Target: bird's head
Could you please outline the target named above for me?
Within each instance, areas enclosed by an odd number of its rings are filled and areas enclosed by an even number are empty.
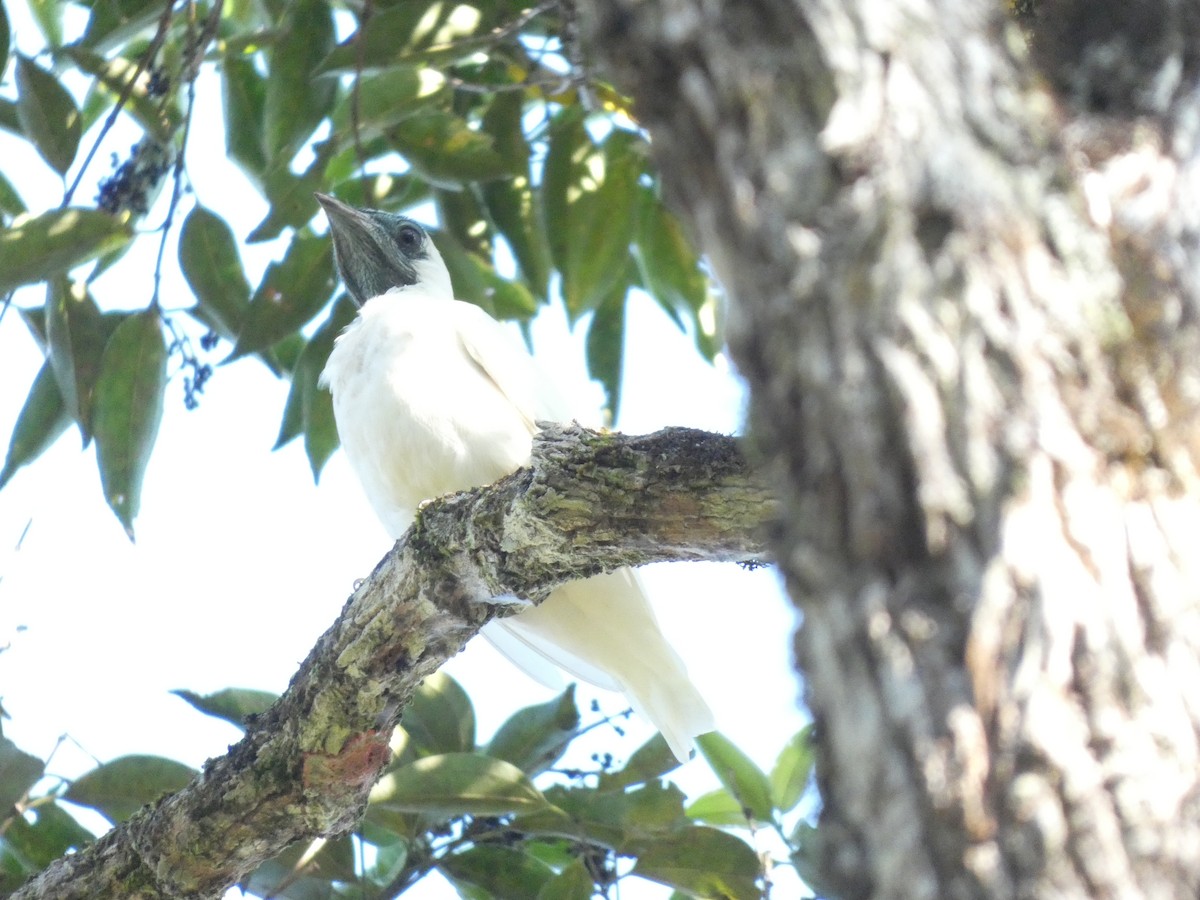
[[[454,299],[449,275],[442,257],[425,229],[415,221],[400,215],[377,210],[352,207],[329,195],[317,193],[316,198],[324,209],[329,221],[337,269],[352,298],[360,307],[369,300],[394,288],[419,286],[434,295]]]

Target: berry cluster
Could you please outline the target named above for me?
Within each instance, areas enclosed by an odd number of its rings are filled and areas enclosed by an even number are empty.
[[[112,162],[114,173],[100,181],[97,202],[99,208],[113,214],[128,210],[139,215],[147,214],[151,197],[172,167],[172,155],[169,148],[148,137],[145,137],[132,147],[128,159],[120,163],[114,153]]]

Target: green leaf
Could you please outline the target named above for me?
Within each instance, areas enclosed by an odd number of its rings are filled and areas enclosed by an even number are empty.
[[[614,130],[599,148],[591,141],[580,114],[561,113],[552,125],[542,183],[544,228],[549,238],[552,257],[562,275],[562,293],[572,322],[602,302],[612,284],[625,273],[638,205],[638,181],[644,168],[641,139],[626,131]]]
[[[18,91],[17,112],[23,132],[32,142],[45,161],[61,175],[65,174],[75,159],[82,131],[80,113],[71,96],[53,75],[42,69],[25,56],[17,55],[16,82]]]
[[[289,847],[277,856],[263,864],[245,880],[242,887],[254,896],[292,900],[329,900],[337,896],[330,882],[354,882],[356,878],[355,862],[356,852],[351,836],[345,835],[320,843],[313,841],[301,841]]]
[[[472,302],[499,319],[530,319],[538,308],[538,302],[523,284],[506,280],[490,265],[473,253],[468,253],[451,233],[432,232],[433,239],[450,273],[450,279],[458,299]]]
[[[265,86],[264,117],[264,148],[269,159],[283,161],[291,159],[330,110],[336,95],[337,83],[334,79],[313,77],[318,65],[334,46],[334,28],[331,5],[324,0],[298,0],[289,4],[275,42],[270,51],[270,63]]]
[[[703,355],[711,360],[724,345],[717,296],[712,282],[704,271],[679,222],[663,205],[653,191],[644,188],[638,218],[636,255],[643,284],[656,301],[682,328],[685,314],[694,322],[696,344]]]
[[[94,0],[91,4],[91,17],[80,43],[98,53],[104,54],[121,45],[158,22],[164,12],[161,3],[156,0]]]
[[[227,154],[260,189],[268,163],[264,149],[263,130],[266,91],[265,80],[257,71],[251,58],[228,53],[222,58],[221,71],[225,137]]]
[[[95,837],[57,803],[37,803],[23,816],[12,817],[4,833],[4,843],[19,855],[27,866],[29,874],[41,870],[72,849],[78,850],[93,842]]]
[[[81,127],[83,132],[87,132],[111,110],[114,104],[112,94],[96,81],[92,80],[80,106]]]
[[[824,832],[808,822],[801,820],[793,831],[788,842],[792,850],[790,858],[800,878],[819,897],[832,897],[837,895],[833,887],[828,884],[823,872],[835,854],[835,848],[829,846]]]
[[[719,830],[698,826],[676,834],[663,836],[644,847],[633,868],[633,874],[702,897],[718,897],[730,900],[757,900],[763,895],[759,887],[760,865],[754,852],[744,841]]]
[[[814,762],[812,739],[813,726],[810,724],[801,729],[785,746],[776,761],[770,774],[771,791],[775,807],[782,812],[787,812],[796,807],[802,797],[809,780]]]
[[[536,312],[537,301],[524,285],[506,280],[489,264],[476,255],[466,251],[453,235],[444,231],[433,231],[431,235],[448,269],[457,298],[474,303],[499,319],[529,319]]]
[[[536,896],[536,900],[592,900],[594,888],[594,882],[582,860],[576,859],[559,873],[545,882]]]
[[[367,867],[364,874],[368,881],[375,884],[390,884],[402,874],[409,860],[409,842],[389,833],[377,834],[370,829],[368,823],[364,823],[361,833],[364,840],[374,845],[376,849],[374,862]]]
[[[410,172],[401,174],[386,173],[372,174],[339,182],[335,193],[338,198],[353,206],[397,210],[411,207],[430,199],[433,190],[424,180]]]
[[[80,47],[68,47],[63,50],[81,70],[95,77],[105,96],[104,108],[114,104],[121,95],[127,96],[124,107],[147,132],[161,144],[169,144],[182,119],[181,113],[176,103],[152,96],[148,92],[149,79],[145,74],[134,80],[139,67],[136,61],[118,55],[110,59]]]
[[[162,417],[168,354],[157,309],[147,309],[130,315],[117,327],[104,350],[94,398],[94,428],[101,479],[106,499],[130,538],[134,538],[133,523],[139,509],[143,479]]]
[[[620,770],[603,774],[600,778],[598,788],[603,791],[622,790],[629,786],[655,781],[681,765],[661,734],[656,733],[631,756],[625,766]]]
[[[89,287],[106,271],[124,258],[134,245],[134,241],[128,241],[97,258],[85,276],[84,281]],[[152,195],[146,195],[146,209],[150,208],[161,191],[162,181],[160,181],[151,188]],[[123,208],[128,209],[132,215],[138,216],[142,215],[130,206]]]
[[[304,349],[306,341],[302,333],[294,332],[288,336],[257,355],[276,377],[289,376]]]
[[[306,344],[292,371],[292,380],[280,432],[274,448],[278,449],[300,434],[305,435],[305,449],[316,481],[323,467],[340,444],[329,391],[318,383],[336,338],[356,314],[357,308],[347,296],[342,296],[334,306],[329,316]]]
[[[14,217],[27,212],[27,208],[19,193],[5,175],[0,172],[0,211]]]
[[[523,276],[540,298],[547,299],[551,265],[549,246],[537,216],[533,192],[527,175],[519,175],[514,178],[494,180],[483,183],[480,188],[488,212],[499,231],[509,244]]]
[[[305,379],[300,377],[300,373],[293,372],[292,379],[281,420],[280,427],[273,450],[281,449],[296,438],[304,434],[304,423],[306,396]]]
[[[537,309],[537,300],[525,285],[505,279],[492,268],[475,258],[481,269],[490,294],[495,316],[503,320],[517,320],[526,321],[532,318]]]
[[[509,763],[476,753],[448,753],[424,757],[390,772],[382,778],[371,792],[371,803],[387,809],[404,812],[420,812],[451,816],[464,815],[494,816],[547,807],[547,800],[522,771]]]
[[[619,279],[611,285],[602,301],[597,305],[587,332],[586,343],[586,359],[590,377],[600,382],[605,391],[607,406],[613,422],[617,420],[620,402],[625,334],[625,317],[626,301],[629,285],[627,279]]]
[[[114,216],[95,210],[70,207],[52,210],[33,217],[19,217],[8,227],[0,231],[0,295],[22,285],[38,282],[118,248],[132,237],[129,215]]]
[[[443,673],[437,672],[426,679],[414,694],[402,717],[401,725],[409,735],[418,751],[424,755],[475,750],[475,717],[472,704],[467,694],[456,681]]]
[[[481,124],[482,130],[493,137],[496,151],[514,172],[527,172],[530,155],[530,146],[524,134],[523,120],[525,109],[523,92],[502,89],[496,93],[484,114]]]
[[[132,755],[121,757],[94,769],[72,782],[62,797],[77,804],[95,809],[114,823],[126,820],[145,804],[153,802],[164,794],[177,791],[188,785],[197,773],[189,767],[176,761],[160,757],[143,755]]]
[[[566,229],[570,206],[577,192],[576,184],[580,180],[586,161],[598,152],[592,143],[584,124],[584,115],[581,106],[575,105],[563,108],[552,121],[549,128],[548,147],[543,166],[540,190],[543,232],[547,237],[553,263],[562,272],[569,263],[569,242]]]
[[[488,282],[484,275],[484,264],[466,250],[453,234],[442,230],[431,230],[430,234],[449,272],[456,298],[473,303],[481,307],[494,316],[496,315]]]
[[[571,851],[575,849],[570,841],[557,838],[550,838],[546,840],[529,839],[527,835],[522,845],[525,852],[546,864],[557,871],[567,868],[578,859],[577,853]]]
[[[638,217],[637,240],[638,251],[637,258],[645,287],[661,306],[678,321],[681,311],[695,317],[709,296],[709,281],[700,267],[698,257],[689,243],[677,218],[668,211],[652,190],[646,189],[641,192],[641,209]]]
[[[185,689],[178,689],[171,692],[202,713],[226,721],[244,731],[249,719],[264,712],[276,701],[278,695],[271,692],[244,688],[227,688],[204,696]]]
[[[356,122],[358,129],[358,140],[360,144],[383,136],[387,131],[415,113],[449,100],[449,92],[444,75],[430,67],[412,64],[392,66],[380,73],[362,76],[347,90],[334,108],[331,117],[332,134],[345,146],[354,147]]]
[[[469,183],[517,174],[495,149],[493,138],[474,129],[460,116],[440,110],[425,110],[408,117],[391,130],[390,135],[395,147],[419,174],[435,185],[450,188]]]
[[[773,812],[771,785],[765,774],[737,747],[719,732],[712,732],[697,737],[697,746],[722,784],[758,822],[771,822]]]
[[[644,168],[639,138],[627,132],[616,130],[610,135],[599,152],[588,155],[579,179],[572,187],[568,198],[566,221],[557,224],[566,229],[567,254],[565,267],[560,266],[563,277],[563,295],[569,313],[574,319],[603,302],[615,281],[625,272],[636,218],[638,180]]]
[[[265,349],[295,332],[313,318],[326,304],[334,290],[332,246],[329,237],[300,234],[291,243],[283,259],[269,265],[262,281],[254,294],[238,335],[230,360]]]
[[[204,321],[226,340],[235,340],[249,309],[250,288],[242,267],[236,239],[230,227],[221,217],[200,205],[195,205],[182,226],[178,246],[179,263],[183,273],[204,314]]]
[[[287,228],[300,229],[313,219],[318,207],[313,193],[323,188],[320,173],[323,166],[318,159],[303,175],[296,175],[285,167],[273,169],[266,174],[263,189],[270,204],[268,214],[247,237],[247,243],[254,243],[275,239]]]
[[[25,137],[24,133],[21,127],[18,111],[17,103],[6,98],[0,97],[0,128],[8,131],[20,137]]]
[[[374,802],[369,802],[362,820],[361,830],[366,839],[376,844],[400,841],[409,842],[420,837],[429,825],[429,818],[419,813],[405,812],[384,807]]]
[[[28,6],[48,44],[52,47],[57,47],[61,45],[63,40],[62,26],[63,4],[60,0],[27,0]]]
[[[742,804],[724,788],[718,788],[699,797],[689,804],[686,811],[690,818],[711,825],[721,827],[745,827],[749,824]]]
[[[7,820],[13,805],[23,798],[36,782],[41,778],[44,771],[44,764],[41,759],[19,749],[11,740],[0,736],[0,821]]]
[[[64,404],[51,363],[48,359],[38,372],[15,424],[4,465],[0,472],[0,490],[8,483],[19,468],[32,462],[52,444],[73,421]]]
[[[575,686],[571,684],[560,696],[544,703],[523,708],[512,715],[501,725],[489,743],[486,751],[489,756],[512,763],[532,777],[545,771],[557,761],[578,731],[580,716],[574,697]]]
[[[493,845],[477,844],[464,851],[443,856],[438,862],[438,868],[459,890],[461,896],[480,896],[498,900],[526,900],[537,897],[553,875],[553,871],[535,858],[515,848]],[[463,891],[472,888],[479,893]]]
[[[375,13],[354,34],[337,46],[319,66],[318,71],[323,73],[363,71],[389,67],[408,51],[427,42],[431,35],[442,33],[447,19],[453,12],[452,6],[437,0],[405,0]]]
[[[11,44],[11,33],[9,21],[5,10],[2,3],[0,6],[0,75],[2,75],[6,70]]]
[[[81,284],[68,285],[64,278],[55,278],[48,284],[45,323],[50,360],[65,408],[79,426],[85,447],[89,443],[93,432],[94,395],[100,374],[104,350],[110,337],[125,317],[124,313],[102,313],[91,296]]]
[[[486,260],[492,259],[493,249],[491,223],[471,188],[468,186],[458,190],[438,189],[434,191],[438,212],[438,218],[443,230],[450,232],[465,249]]]
[[[689,825],[683,809],[684,795],[676,785],[654,782],[626,791],[611,791],[553,786],[546,789],[545,796],[550,806],[523,812],[514,819],[513,827],[526,833],[583,840],[600,844],[626,854],[635,854],[646,840],[674,832]]]
[[[227,44],[257,44],[260,38],[257,29],[270,24],[271,18],[278,8],[277,3],[263,3],[256,0],[232,0],[225,4],[223,13],[224,19],[239,26],[227,39]]]
[[[22,307],[17,310],[30,335],[41,349],[45,351],[48,345],[46,326],[46,309],[44,305],[40,307]]]

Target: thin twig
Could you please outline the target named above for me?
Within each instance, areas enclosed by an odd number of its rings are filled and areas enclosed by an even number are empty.
[[[560,5],[561,0],[543,0],[545,1],[526,10],[515,19],[508,23],[498,26],[491,31],[489,37],[497,42],[522,28],[536,17]]]
[[[448,82],[452,88],[468,93],[486,94],[522,91],[531,88],[537,88],[548,93],[559,93],[571,84],[571,79],[569,75],[557,75],[553,78],[532,79],[506,84],[486,84],[469,82],[463,79],[455,77],[449,78]]]
[[[563,15],[563,24],[561,38],[563,56],[568,62],[575,74],[573,80],[579,95],[580,102],[586,112],[592,112],[597,106],[587,75],[587,68],[578,32],[578,13],[573,0],[561,0],[561,7]]]
[[[174,0],[169,0],[159,21],[157,31],[144,52],[140,55],[136,68],[123,87],[114,106],[89,150],[72,183],[64,193],[61,208],[68,206],[101,144],[114,125],[118,116],[128,102],[138,79],[156,56],[165,40],[169,26],[174,14]],[[220,9],[223,0],[217,0],[215,8]]]
[[[160,311],[160,292],[162,268],[167,241],[181,197],[184,174],[184,163],[193,116],[195,97],[195,82],[205,50],[217,32],[223,4],[222,0],[216,0],[203,26],[189,47],[187,55],[181,64],[180,74],[187,84],[187,102],[180,145],[177,151],[172,178],[172,196],[161,231],[161,236],[154,273],[151,307]],[[189,0],[189,12],[195,9]]]
[[[160,298],[161,275],[167,241],[181,196],[184,176],[184,160],[193,112],[195,95],[194,81],[189,81],[187,89],[187,107],[185,115],[181,145],[177,151],[172,178],[172,197],[161,230],[160,244],[157,255],[153,279],[153,291],[150,305],[161,312]]]

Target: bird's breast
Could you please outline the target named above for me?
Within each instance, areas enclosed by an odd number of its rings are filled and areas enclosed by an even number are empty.
[[[333,395],[335,417],[343,446],[375,509],[396,537],[406,528],[417,505],[424,500],[492,482],[527,462],[532,444],[528,423],[465,351],[451,305],[446,302],[384,296],[369,301],[336,344],[323,375]]]

